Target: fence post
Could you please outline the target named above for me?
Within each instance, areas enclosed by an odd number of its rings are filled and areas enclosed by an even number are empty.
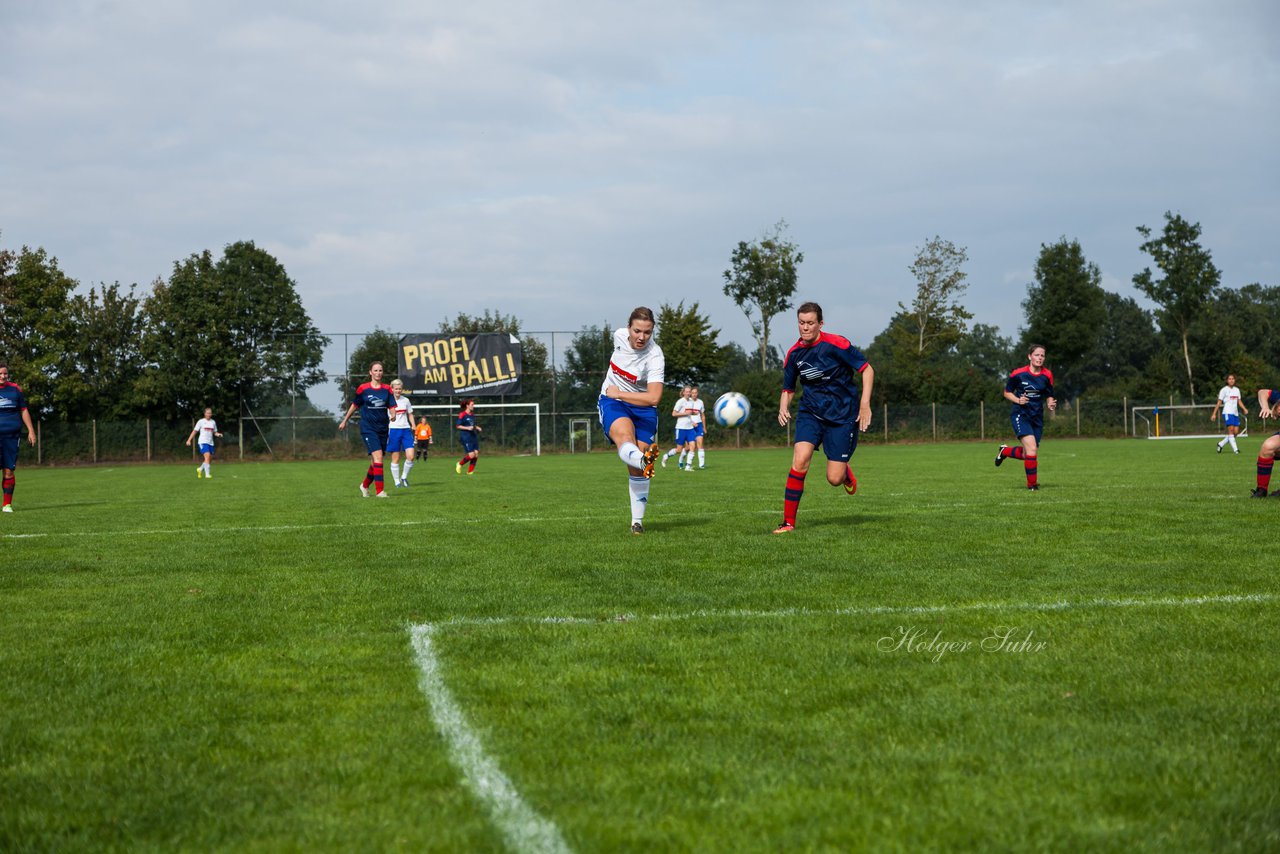
[[[36,430],[37,442],[36,446],[37,456],[37,465],[42,464],[42,434],[41,430],[42,424],[39,420],[36,423]]]
[[[1129,413],[1127,402],[1127,395],[1122,398],[1122,435],[1127,435],[1129,431],[1128,429]]]
[[[889,440],[889,431],[888,410],[887,401],[883,406],[883,414],[885,437],[886,444]]]
[[[1077,437],[1081,436],[1081,400],[1078,396],[1075,401],[1076,417]]]
[[[932,419],[932,425],[933,441],[937,442],[938,438],[936,412],[937,403],[931,403]]]
[[[92,435],[91,445],[92,451],[92,462],[97,463],[97,452],[96,427],[97,419],[92,419],[91,423],[92,427],[91,431]]]
[[[151,437],[150,418],[145,419],[146,435],[146,459],[149,463],[151,460]]]
[[[985,441],[985,401],[980,399],[980,440]]]
[[[243,421],[242,419],[238,421],[238,438],[239,458],[243,461],[244,450],[243,443]]]

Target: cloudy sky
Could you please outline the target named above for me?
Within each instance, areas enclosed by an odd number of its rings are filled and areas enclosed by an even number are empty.
[[[804,254],[799,296],[823,303],[829,328],[867,345],[915,290],[908,268],[922,243],[937,234],[969,250],[967,307],[1012,337],[1023,320],[1021,304],[1041,244],[1076,238],[1114,292],[1136,296],[1130,277],[1147,264],[1135,226],[1161,227],[1168,209],[1198,223],[1228,286],[1280,283],[1280,5],[1271,0],[1003,2],[821,0],[621,3],[614,0],[329,2],[325,0],[189,2],[0,0],[0,246],[44,246],[82,286],[115,281],[147,288],[180,258],[251,239],[283,261],[315,322],[324,332],[433,331],[442,318],[489,308],[520,317],[526,330],[576,330],[588,324],[621,323],[634,305],[698,301],[722,330],[722,339],[752,343],[746,319],[722,291],[722,275],[736,241],[756,239],[782,218]]]

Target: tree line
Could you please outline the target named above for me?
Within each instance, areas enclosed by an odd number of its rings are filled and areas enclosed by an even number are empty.
[[[1208,400],[1229,371],[1246,387],[1274,387],[1280,379],[1279,288],[1256,283],[1237,288],[1224,287],[1197,224],[1166,212],[1162,231],[1136,227],[1151,265],[1133,275],[1134,292],[1151,300],[1154,310],[1102,287],[1100,272],[1077,241],[1065,237],[1041,247],[1022,305],[1026,322],[1014,338],[978,321],[965,307],[967,250],[939,236],[926,240],[907,269],[915,280],[915,293],[863,349],[877,369],[876,404],[999,402],[1003,380],[1033,342],[1046,346],[1061,397]],[[42,417],[65,421],[191,418],[207,405],[224,415],[320,414],[302,393],[327,379],[319,367],[327,340],[312,323],[283,264],[249,240],[228,245],[217,258],[208,249],[175,262],[168,279],[157,279],[145,296],[118,283],[95,285],[84,295],[44,249],[0,250],[0,353]],[[803,256],[781,221],[755,241],[739,241],[723,274],[722,290],[745,312],[755,339],[753,351],[725,342],[699,303],[657,306],[657,340],[666,355],[669,405],[682,383],[700,384],[709,395],[732,389],[746,393],[757,409],[776,405],[783,349],[774,343],[774,323],[794,306]],[[494,310],[442,320],[437,330],[448,335],[504,331],[524,340],[523,401],[537,401],[563,412],[592,411],[612,348],[612,328],[585,325],[572,339],[559,366],[552,365],[544,343],[522,335],[520,319]],[[375,359],[396,365],[399,336],[379,328],[354,349],[338,392],[344,401]]]

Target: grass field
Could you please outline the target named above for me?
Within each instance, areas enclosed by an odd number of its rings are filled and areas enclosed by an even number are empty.
[[[852,498],[812,474],[795,534],[776,537],[788,451],[709,452],[707,471],[659,470],[642,538],[630,536],[624,468],[612,454],[483,459],[475,477],[455,476],[452,459],[437,456],[414,470],[414,487],[382,502],[357,495],[364,463],[215,464],[213,481],[196,480],[193,465],[19,470],[15,513],[0,518],[0,850],[443,850],[711,851],[854,850],[1262,851],[1280,849],[1280,590],[1271,546],[1280,500],[1249,501],[1256,439],[1238,457],[1213,454],[1212,442],[1051,441],[1043,449],[1040,493],[1027,493],[1018,462],[992,468],[994,443],[863,447],[855,458],[862,489]]]

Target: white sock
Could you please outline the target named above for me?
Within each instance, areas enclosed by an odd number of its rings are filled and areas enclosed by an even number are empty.
[[[397,462],[390,463],[390,468],[393,480],[393,483],[398,484],[400,481],[400,464]]]
[[[1228,439],[1233,450],[1234,451],[1238,452],[1238,447],[1236,441],[1236,437],[1233,435],[1229,435]]]
[[[411,470],[414,465],[414,460],[406,460],[404,464],[403,474],[402,476],[403,480],[407,481],[409,474]]]
[[[629,481],[630,503],[633,522],[642,522],[647,504],[650,481],[644,477],[630,476]]]
[[[667,451],[664,456],[664,459],[668,459],[677,453],[679,449],[677,448],[672,448]]]
[[[705,465],[705,450],[700,447],[697,451],[699,466]]]
[[[210,463],[202,463],[203,472],[207,477],[210,473]]]
[[[1221,449],[1228,441],[1232,437],[1224,437],[1224,439],[1220,441],[1217,445],[1218,449]]]
[[[682,465],[686,462],[686,452],[682,450],[680,453],[679,462]]]
[[[618,448],[618,455],[622,461],[628,465],[638,469],[643,469],[644,465],[643,455],[636,444],[631,442],[626,442]]]

